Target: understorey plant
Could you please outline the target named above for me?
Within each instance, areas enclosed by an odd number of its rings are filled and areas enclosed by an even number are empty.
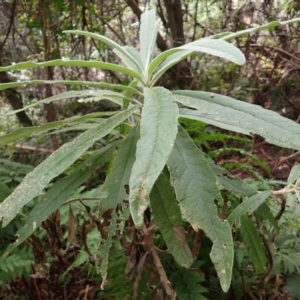
[[[121,109],[115,112],[99,112],[71,118],[30,128],[21,128],[0,138],[0,145],[8,145],[31,135],[66,127],[77,129],[79,124],[90,124],[76,138],[60,147],[25,177],[21,183],[0,205],[0,218],[4,227],[14,219],[26,204],[38,196],[42,199],[26,218],[24,226],[17,232],[15,243],[9,246],[3,255],[7,255],[31,235],[42,222],[68,199],[75,189],[85,182],[94,168],[105,160],[113,159],[113,163],[102,187],[99,208],[102,215],[110,211],[110,219],[105,228],[106,234],[102,235],[99,250],[103,257],[108,256],[115,231],[122,232],[124,225],[119,219],[132,219],[135,227],[145,235],[151,236],[154,227],[158,227],[169,251],[181,267],[188,268],[192,266],[194,258],[186,238],[186,223],[196,232],[203,231],[212,243],[210,255],[224,292],[228,291],[231,282],[234,257],[234,245],[231,227],[236,223],[244,228],[247,236],[247,229],[256,230],[246,217],[262,205],[271,194],[270,190],[259,192],[243,182],[230,176],[227,172],[213,163],[193,141],[178,121],[179,117],[196,120],[227,130],[247,135],[258,134],[271,144],[293,149],[300,149],[300,125],[273,112],[223,95],[201,91],[179,90],[171,91],[156,84],[162,75],[175,64],[199,52],[210,54],[240,65],[246,62],[242,52],[227,40],[263,29],[269,29],[289,22],[273,22],[267,25],[235,33],[224,33],[195,41],[163,52],[154,57],[158,28],[155,12],[151,10],[142,14],[140,24],[140,50],[127,46],[122,46],[102,35],[76,30],[69,30],[64,33],[80,35],[94,39],[111,47],[124,66],[100,61],[70,60],[62,59],[38,63],[30,61],[0,68],[0,72],[47,66],[75,66],[99,68],[121,73],[131,79],[129,86],[99,82],[37,80],[0,84],[1,90],[28,84],[58,84],[90,86],[86,89],[68,91],[43,100],[38,103],[47,103],[68,98],[80,98],[81,102],[109,100],[119,105]],[[159,256],[153,244],[148,239],[147,250],[151,254],[166,293],[171,297],[175,294],[159,261]],[[219,211],[224,201],[221,194],[222,188],[241,196],[243,201],[234,205],[230,215]],[[89,155],[82,158],[96,141],[108,136],[116,127],[119,131],[120,140],[113,139],[98,151],[89,151]],[[256,242],[250,239],[254,246],[252,253],[258,270],[263,269],[266,262],[264,250],[254,254]],[[58,177],[79,159],[80,161],[65,177]],[[103,259],[100,270],[105,278],[107,260]],[[151,213],[150,220],[144,213],[150,209]],[[55,178],[55,183],[48,184]]]

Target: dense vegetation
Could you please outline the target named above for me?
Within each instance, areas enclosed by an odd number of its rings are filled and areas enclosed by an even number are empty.
[[[300,169],[297,163],[299,159],[300,113],[299,97],[298,26],[297,4],[292,1],[277,2],[207,1],[132,1],[109,3],[101,1],[13,1],[0,3],[1,28],[0,53],[1,126],[0,147],[0,297],[8,299],[300,299],[299,221]]]

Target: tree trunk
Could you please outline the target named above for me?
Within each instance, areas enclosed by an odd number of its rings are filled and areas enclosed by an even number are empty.
[[[3,93],[13,109],[15,110],[23,108],[23,104],[21,95],[14,89],[10,88],[5,90],[4,89]],[[18,119],[23,126],[33,126],[32,122],[25,112],[26,111],[22,111],[17,113],[16,114],[16,115]],[[9,77],[9,75],[5,72],[0,72],[0,83],[7,83],[12,82]],[[2,65],[1,59],[0,61],[0,65]]]

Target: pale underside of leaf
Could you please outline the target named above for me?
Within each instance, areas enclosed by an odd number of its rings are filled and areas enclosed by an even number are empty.
[[[222,58],[224,58],[230,61],[239,65],[243,65],[245,62],[245,57],[243,53],[236,47],[232,44],[225,41],[221,39],[206,38],[202,38],[202,39],[189,43],[178,48],[180,48],[180,49],[196,51],[197,52],[201,52],[209,54]]]
[[[145,97],[140,130],[140,138],[137,144],[136,160],[133,166],[130,181],[130,196],[129,198],[131,214],[135,223],[138,227],[142,225],[143,221],[143,214],[149,203],[149,195],[154,184],[160,173],[163,169],[173,147],[177,132],[178,107],[173,101],[171,93],[167,90],[161,87],[155,87],[152,89],[144,88]]]
[[[214,201],[221,197],[216,183],[216,179],[207,162],[202,152],[196,146],[185,131],[185,130],[179,127],[178,135],[174,147],[167,164],[170,171],[171,178],[171,182],[175,190],[176,195],[180,205],[183,217],[193,226],[194,230],[202,229],[213,242],[213,246],[210,256],[216,268],[221,284],[223,290],[227,291],[230,286],[233,262],[233,243],[231,233],[231,229],[227,221],[219,220],[217,208]]]
[[[141,57],[143,64],[145,72],[147,72],[148,66],[152,57],[157,35],[158,29],[155,12],[154,10],[149,10],[141,15],[141,22],[139,35],[140,39],[140,49]]]
[[[8,198],[4,202],[0,204],[0,217],[3,221],[3,226],[6,226],[18,213],[24,205],[25,205],[35,197],[40,194],[50,181],[52,179],[60,174],[68,167],[97,140],[105,136],[115,127],[131,115],[138,107],[133,107],[120,113],[103,122],[97,126],[83,133],[72,141],[64,145],[53,153],[30,173],[26,176],[22,182]]]
[[[173,93],[175,100],[186,106],[194,108],[198,110],[200,114],[196,114],[195,119],[226,129],[247,134],[257,134],[265,138],[267,142],[283,147],[296,149],[300,149],[300,125],[288,119],[281,116],[277,113],[263,108],[259,106],[243,102],[229,97],[216,94],[212,94],[207,92],[193,91],[174,91]],[[187,110],[184,110],[185,116],[189,116]],[[193,113],[191,113],[191,118],[193,118]]]
[[[159,65],[159,68],[152,78],[151,83],[152,85],[159,79],[161,75],[165,73],[167,69],[171,68],[174,65],[186,58],[198,52],[209,54],[222,58],[226,59],[237,64],[241,65],[245,63],[245,58],[242,52],[237,48],[231,44],[219,39],[204,38],[199,40],[198,40],[179,47],[168,50],[162,53],[155,58],[151,63],[149,67],[149,75],[153,75],[152,74]]]

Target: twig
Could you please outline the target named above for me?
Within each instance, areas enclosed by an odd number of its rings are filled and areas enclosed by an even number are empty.
[[[172,289],[171,284],[168,279],[157,252],[153,243],[153,239],[151,238],[147,239],[149,243],[147,246],[149,247],[148,251],[149,250],[152,256],[154,264],[160,277],[162,283],[170,300],[175,300],[176,298],[176,292]],[[148,235],[151,234],[145,224],[144,223],[142,228],[144,235]]]
[[[15,145],[11,143],[7,145],[12,146],[13,146],[13,147],[25,150],[34,151],[43,152],[52,153],[55,151],[44,148],[35,147],[21,144],[17,144]]]

